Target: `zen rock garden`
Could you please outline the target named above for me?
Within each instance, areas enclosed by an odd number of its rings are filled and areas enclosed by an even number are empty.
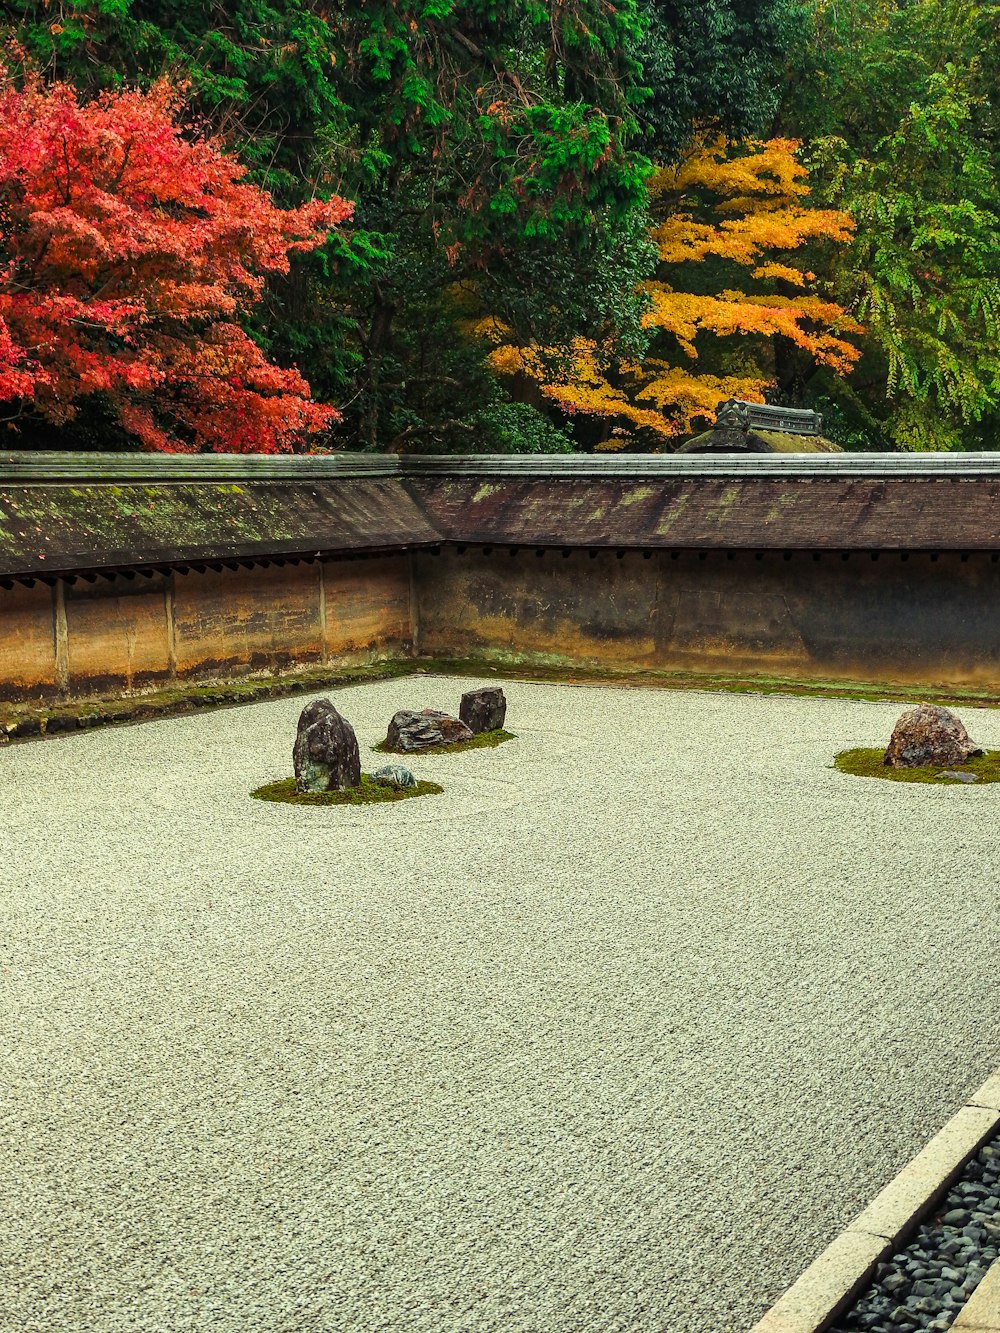
[[[362,773],[359,746],[354,728],[327,697],[311,701],[300,713],[293,750],[294,778],[273,783],[252,793],[260,799],[309,804],[368,804],[440,792],[442,788],[436,783],[418,780],[411,770],[399,763],[382,766],[370,774]],[[385,741],[375,749],[392,753],[441,753],[481,745],[494,745],[514,737],[503,729],[506,713],[506,698],[501,687],[486,687],[463,694],[458,717],[433,709],[396,711],[389,723]]]
[[[12,1308],[11,1328],[93,1333],[164,1327],[194,1333],[227,1321],[273,1333],[303,1310],[330,1311],[348,1333],[535,1328],[557,1333],[613,1327],[645,1333],[749,1333],[755,1321],[997,1066],[996,861],[993,787],[936,776],[980,770],[1000,747],[1000,709],[953,704],[966,730],[900,727],[915,703],[514,680],[472,675],[414,671],[235,708],[9,746],[0,755],[7,823],[4,981],[24,1011],[8,1013],[7,1058],[18,1062],[0,1113],[13,1154],[6,1250],[38,1275]],[[868,1305],[837,1326],[854,1333],[934,1328],[958,1308],[995,1254],[996,1158],[983,1153],[979,1167],[868,1281]],[[380,752],[401,710],[433,723],[422,751]],[[834,754],[851,744],[870,746],[880,784],[830,772]],[[473,752],[509,726],[523,736],[498,754]],[[477,1327],[468,1293],[496,1292]],[[896,775],[923,775],[923,788],[889,786]],[[58,816],[59,837],[38,836]]]

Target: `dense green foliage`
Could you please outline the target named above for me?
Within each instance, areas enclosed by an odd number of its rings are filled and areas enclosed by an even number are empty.
[[[863,361],[850,381],[816,386],[831,395],[848,439],[908,449],[990,447],[995,443],[1000,385],[1000,120],[990,100],[1000,75],[996,42],[1000,5],[967,0],[857,0],[834,4],[815,0],[812,37],[799,52],[782,113],[792,131],[807,139],[814,164],[814,184],[824,200],[855,215],[856,240],[829,276],[833,289],[866,326]]]
[[[638,0],[645,26],[638,50],[649,95],[640,108],[640,119],[649,156],[669,162],[682,153],[691,141],[693,124],[713,127],[734,138],[767,128],[778,105],[785,51],[803,40],[807,31],[808,9],[797,0]]]
[[[814,257],[819,292],[865,325],[856,372],[842,377],[774,336],[779,399],[822,408],[836,437],[849,447],[970,448],[995,443],[1000,395],[1000,109],[992,103],[1000,77],[997,0],[557,0],[64,0],[8,0],[3,29],[48,78],[68,80],[85,95],[168,76],[186,95],[193,131],[206,127],[222,137],[282,206],[339,194],[356,202],[352,226],[275,278],[246,328],[275,362],[301,370],[317,398],[342,412],[323,447],[410,450],[564,450],[587,438],[525,384],[493,378],[468,328],[484,316],[501,321],[513,341],[561,351],[580,339],[610,351],[608,373],[642,354],[648,335],[645,284],[658,259],[648,239],[650,163],[673,164],[709,133],[801,139],[816,204],[852,213],[857,225],[852,245]],[[104,435],[99,402],[75,426],[84,442]]]

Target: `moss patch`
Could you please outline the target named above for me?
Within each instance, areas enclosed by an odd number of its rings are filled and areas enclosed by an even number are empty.
[[[420,674],[471,677],[488,677],[533,682],[607,685],[737,693],[794,695],[800,697],[833,698],[870,702],[931,703],[952,706],[1000,707],[997,691],[969,689],[931,681],[920,684],[852,679],[779,677],[752,673],[730,674],[648,669],[617,669],[596,665],[578,665],[568,659],[533,656],[529,659],[497,653],[488,657],[462,658],[417,657],[411,661],[411,673]]]
[[[47,703],[0,703],[0,746],[8,741],[116,724],[147,721],[208,708],[232,706],[342,688],[364,683],[398,678],[412,674],[412,663],[405,658],[341,667],[314,667],[303,671],[267,676],[248,676],[208,683],[180,682],[159,690],[132,696],[97,696]]]
[[[986,751],[982,757],[970,759],[967,763],[913,768],[894,768],[883,764],[884,749],[857,748],[840,752],[835,758],[835,767],[840,771],[854,776],[880,778],[898,782],[921,783],[931,783],[937,785],[975,785],[1000,782],[1000,751]],[[965,772],[974,773],[979,781],[975,784],[962,784],[959,779],[937,778],[937,774],[943,771]]]
[[[471,740],[435,746],[417,751],[391,750],[384,741],[372,747],[373,751],[380,753],[424,756],[422,755],[447,754],[482,748],[493,748],[516,738],[516,734],[502,729],[477,734]]]
[[[558,657],[521,657],[497,653],[469,658],[397,658],[366,664],[319,667],[272,675],[255,675],[214,682],[179,682],[135,696],[105,695],[46,701],[0,701],[0,747],[12,742],[103,726],[145,721],[210,708],[232,706],[416,675],[460,676],[574,684],[592,684],[735,693],[773,694],[902,703],[930,702],[950,706],[1000,707],[997,690],[961,688],[938,682],[912,683],[692,672],[648,669],[615,669],[593,664],[580,664]],[[458,748],[501,743],[482,739]]]
[[[444,790],[440,785],[429,781],[418,781],[417,786],[403,788],[378,781],[366,774],[362,774],[360,787],[316,793],[301,793],[296,790],[294,778],[288,778],[268,784],[252,792],[250,796],[260,800],[300,805],[342,805],[355,806],[398,801],[415,797],[440,793]]]

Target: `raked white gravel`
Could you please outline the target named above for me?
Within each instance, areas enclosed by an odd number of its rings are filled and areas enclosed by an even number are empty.
[[[741,1333],[1000,1063],[1000,786],[937,789],[850,778],[829,767],[836,749],[886,741],[900,705],[507,682],[508,721],[521,739],[497,749],[413,760],[416,773],[442,781],[444,795],[373,808],[298,808],[250,801],[249,789],[287,773],[300,698],[19,745],[0,753],[3,841],[0,948],[0,1330],[8,1333]],[[367,753],[396,707],[456,707],[470,680],[411,678],[341,690],[332,697],[357,728],[369,769],[385,761]],[[1000,711],[960,710],[974,739],[1000,749]]]

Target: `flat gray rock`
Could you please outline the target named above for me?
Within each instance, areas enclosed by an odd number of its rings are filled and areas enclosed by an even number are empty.
[[[979,777],[973,773],[961,771],[952,771],[946,770],[935,774],[938,779],[950,779],[959,781],[963,783],[976,783]]]
[[[417,752],[443,745],[455,744],[473,739],[473,733],[465,723],[441,710],[426,709],[421,711],[401,710],[396,713],[389,723],[385,745],[386,750],[397,752]]]

